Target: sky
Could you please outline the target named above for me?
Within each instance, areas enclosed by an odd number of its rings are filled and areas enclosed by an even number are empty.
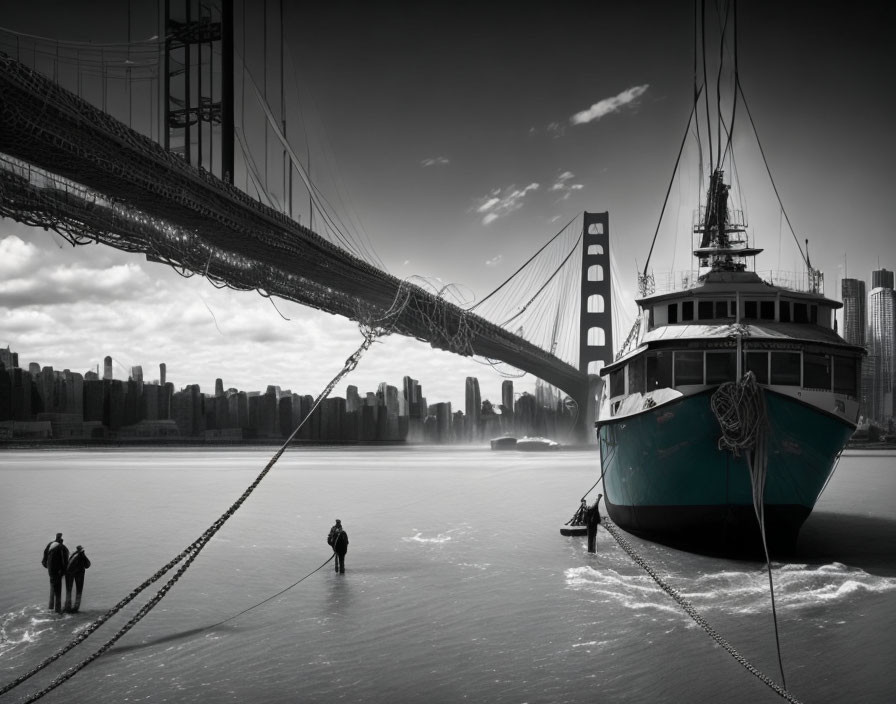
[[[287,134],[302,157],[312,154],[312,174],[345,220],[354,223],[390,273],[400,278],[422,277],[436,287],[452,284],[470,302],[481,299],[578,213],[608,211],[619,319],[614,327],[617,346],[626,334],[635,309],[636,273],[643,268],[659,220],[659,238],[649,265],[658,278],[691,267],[687,226],[698,198],[699,155],[689,139],[661,222],[659,216],[692,105],[694,47],[692,2],[515,4],[331,3],[310,10],[287,2],[283,25],[287,48]],[[808,238],[811,263],[825,274],[825,294],[837,300],[843,275],[869,280],[872,268],[896,268],[896,246],[890,206],[896,187],[896,136],[892,129],[896,84],[890,32],[896,13],[887,3],[786,2],[739,2],[737,70],[759,138],[757,143],[740,102],[733,137],[738,178],[736,204],[748,213],[752,241],[766,251],[756,259],[757,271],[804,269],[763,164],[761,146],[798,241]],[[362,340],[351,321],[252,293],[216,289],[199,276],[186,280],[167,267],[100,245],[74,248],[52,233],[0,219],[0,345],[19,353],[21,363],[34,362],[84,373],[112,355],[117,378],[126,378],[131,366],[142,365],[146,379],[156,378],[162,361],[177,389],[194,382],[210,393],[218,376],[226,387],[261,391],[269,384],[316,395]],[[462,409],[465,376],[478,376],[484,398],[499,401],[502,376],[487,364],[432,349],[425,343],[392,335],[373,347],[345,383],[373,391],[382,380],[397,386],[406,374],[419,380],[429,402],[450,401]],[[67,41],[122,41],[129,33],[132,39],[154,36],[157,2],[47,2],[36,4],[0,0],[0,27]],[[237,50],[260,82],[262,3],[237,3]],[[268,59],[279,63],[279,6],[268,0]],[[263,148],[261,121],[246,111],[241,118],[253,151]],[[278,191],[279,167],[272,156],[268,171],[271,191]],[[307,225],[307,196],[296,194],[296,211]],[[516,391],[533,389],[529,375],[514,380]],[[266,85],[274,92],[280,77],[273,68]]]

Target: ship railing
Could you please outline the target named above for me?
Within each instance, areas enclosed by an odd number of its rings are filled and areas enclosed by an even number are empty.
[[[648,295],[662,294],[693,289],[699,285],[699,277],[707,272],[708,268],[681,271],[653,272],[651,291],[641,293]],[[762,280],[774,286],[798,292],[818,292],[807,272],[798,272],[771,270],[755,272]]]
[[[738,231],[746,230],[747,226],[747,220],[742,210],[738,209],[728,209],[728,225],[731,230]],[[706,216],[706,205],[701,205],[698,210],[692,211],[692,231],[702,231]]]

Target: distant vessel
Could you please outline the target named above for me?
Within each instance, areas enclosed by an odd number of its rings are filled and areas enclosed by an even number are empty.
[[[706,201],[693,228],[700,241],[693,253],[707,270],[692,288],[639,298],[638,328],[611,364],[600,370],[605,380],[597,425],[606,507],[611,520],[629,532],[670,544],[736,551],[761,547],[757,516],[762,514],[769,546],[789,551],[833,471],[837,458],[856,428],[862,348],[848,344],[833,330],[832,315],[842,305],[813,290],[803,292],[769,284],[747,268],[745,259],[762,251],[748,246],[745,227],[728,211],[728,190],[721,169],[712,171]]]
[[[518,439],[514,436],[503,436],[497,438],[491,439],[490,444],[492,450],[515,450]]]
[[[526,436],[522,438],[518,438],[514,436],[502,436],[491,440],[490,445],[492,450],[544,451],[557,450],[561,447],[560,443],[543,437],[532,437]]]
[[[515,450],[524,451],[550,451],[559,450],[561,446],[560,443],[544,437],[527,437],[522,438],[517,441]]]

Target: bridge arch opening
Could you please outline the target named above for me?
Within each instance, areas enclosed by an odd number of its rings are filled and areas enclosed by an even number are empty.
[[[604,250],[602,245],[596,244],[592,244],[588,246],[587,255],[591,256],[600,255],[604,255]]]
[[[591,294],[587,300],[587,313],[601,313],[605,312],[605,299],[603,295],[599,294]]]
[[[587,273],[587,280],[590,282],[599,282],[604,280],[604,269],[602,265],[596,264],[589,267]]]
[[[587,374],[598,375],[605,364],[603,360],[595,360],[588,363]]]
[[[604,230],[603,223],[599,222],[595,222],[590,224],[588,228],[588,235],[600,235],[604,234]]]
[[[587,342],[588,346],[597,347],[606,346],[606,332],[602,327],[596,326],[589,328],[587,336]]]

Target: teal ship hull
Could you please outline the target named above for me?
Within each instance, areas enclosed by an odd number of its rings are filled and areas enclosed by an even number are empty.
[[[616,524],[635,535],[678,547],[735,553],[762,552],[761,537],[752,501],[751,480],[746,458],[718,448],[720,429],[709,402],[715,388],[631,415],[597,422],[607,513]],[[768,418],[768,457],[764,504],[767,543],[772,551],[780,553],[793,551],[799,531],[835,468],[836,460],[855,428],[851,424],[796,399],[764,389]]]

